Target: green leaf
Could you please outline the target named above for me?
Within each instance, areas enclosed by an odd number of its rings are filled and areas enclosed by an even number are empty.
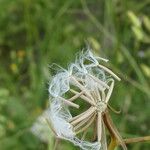
[[[143,22],[147,30],[150,31],[150,19],[146,16],[143,17]]]
[[[141,22],[137,16],[131,11],[128,11],[127,14],[129,18],[133,25],[133,26],[140,27],[141,27]]]
[[[150,67],[145,64],[141,64],[141,67],[144,73],[147,77],[150,77]]]
[[[143,33],[142,29],[136,26],[132,26],[132,30],[137,40],[142,41],[144,37],[144,33]]]

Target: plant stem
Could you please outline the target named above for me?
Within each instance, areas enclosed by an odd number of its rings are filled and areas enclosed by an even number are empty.
[[[117,145],[117,142],[115,137],[111,137],[111,141],[109,145],[108,150],[114,150]]]
[[[60,140],[57,138],[55,139],[54,150],[57,150]]]
[[[110,115],[109,114],[108,110],[107,109],[103,115],[103,119],[106,126],[110,134],[111,138],[115,138],[116,142],[117,140],[120,146],[121,145],[123,149],[123,150],[127,150],[127,148],[124,141],[121,136],[119,132],[113,122]]]
[[[124,142],[127,144],[134,143],[143,142],[150,141],[150,136],[144,136],[146,137],[142,137],[132,138],[124,139]]]

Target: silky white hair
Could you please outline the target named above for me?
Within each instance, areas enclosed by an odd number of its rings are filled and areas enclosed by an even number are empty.
[[[102,143],[96,142],[90,142],[79,139],[76,135],[73,130],[73,126],[69,123],[69,120],[73,118],[68,106],[64,104],[64,103],[60,97],[64,97],[65,93],[66,93],[70,90],[70,86],[71,86],[73,82],[71,77],[74,76],[80,79],[81,79],[83,86],[88,90],[93,90],[96,88],[99,90],[105,90],[106,88],[105,84],[107,85],[107,83],[111,80],[113,80],[112,76],[105,69],[98,67],[100,61],[101,62],[102,61],[107,62],[108,60],[103,58],[94,56],[91,50],[85,50],[87,51],[82,51],[77,57],[74,63],[71,63],[68,68],[69,69],[63,69],[61,68],[59,72],[55,75],[49,85],[50,103],[50,110],[48,116],[51,123],[53,127],[55,132],[59,138],[67,140],[73,143],[81,148],[81,149],[86,150],[100,150],[101,148]],[[99,81],[103,81],[101,82],[100,83],[96,81],[96,77]]]

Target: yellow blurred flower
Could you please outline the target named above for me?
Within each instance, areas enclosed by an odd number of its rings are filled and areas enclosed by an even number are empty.
[[[11,71],[14,73],[18,73],[18,66],[14,63],[13,62],[10,66]]]
[[[25,55],[26,54],[24,50],[20,50],[17,52],[17,55],[19,58],[23,58]]]
[[[14,129],[15,127],[15,125],[13,121],[9,120],[8,119],[7,126],[9,129]]]

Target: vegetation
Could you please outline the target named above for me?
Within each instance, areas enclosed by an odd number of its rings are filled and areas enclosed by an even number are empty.
[[[75,59],[75,53],[81,50],[86,42],[88,41],[98,55],[110,59],[109,67],[122,78],[122,82],[116,84],[115,90],[110,101],[112,106],[122,110],[121,115],[111,114],[114,122],[118,128],[122,136],[126,138],[150,135],[150,108],[150,56],[150,19],[149,14],[150,0],[145,0],[141,1],[135,0],[106,0],[75,0],[57,0],[53,1],[47,0],[1,0],[0,3],[0,150],[40,150],[53,149],[52,139],[50,138],[48,143],[42,142],[34,135],[29,130],[36,119],[48,106],[48,85],[49,79],[52,74],[49,70],[49,65],[54,62],[62,66],[66,67],[69,62]],[[150,145],[147,141],[147,143],[138,143],[127,146],[130,150],[145,150],[149,149]],[[78,149],[64,140],[61,144],[61,149],[71,150]]]

